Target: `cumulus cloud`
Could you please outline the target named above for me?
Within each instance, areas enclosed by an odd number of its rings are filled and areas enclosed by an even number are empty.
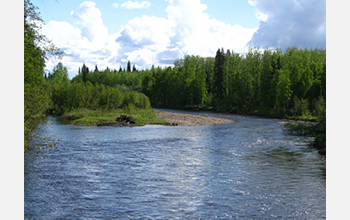
[[[142,1],[140,4],[138,1],[132,2],[133,1],[128,1],[123,3],[122,2],[121,7],[128,9],[146,9],[151,6],[151,3],[147,1]]]
[[[95,2],[87,1],[80,5],[77,11],[72,11],[71,16],[75,19],[76,23],[82,25],[81,29],[79,29],[66,22],[52,21],[45,25],[42,30],[45,35],[52,40],[54,44],[63,50],[64,54],[62,62],[67,66],[71,77],[77,73],[78,68],[82,66],[82,63],[86,63],[87,66],[92,67],[97,64],[100,67],[105,67],[117,64],[115,63],[110,63],[108,58],[111,57],[117,56],[120,46],[115,40],[117,38],[117,34],[113,35],[108,35],[108,29],[104,25],[101,18],[101,14],[99,9],[95,7]],[[57,60],[50,60],[46,65],[48,69],[52,69],[57,62]]]
[[[250,4],[256,7],[257,10],[256,15],[261,21],[258,29],[254,34],[248,46],[260,47],[261,48],[276,47],[284,49],[294,46],[303,47],[313,47],[326,48],[326,0],[310,0],[308,1],[294,0],[276,1],[266,0],[249,0]]]
[[[256,29],[247,29],[237,25],[226,24],[210,17],[205,11],[208,7],[199,0],[185,1],[187,0],[169,0],[169,5],[166,9],[167,14],[167,18],[162,18],[151,16],[143,16],[129,21],[128,24],[124,25],[116,41],[122,46],[121,53],[119,59],[129,59],[133,62],[138,62],[137,57],[141,57],[143,52],[145,56],[153,57],[149,61],[154,61],[153,63],[141,62],[149,68],[152,64],[159,65],[172,65],[174,61],[182,57],[187,54],[191,55],[214,56],[217,49],[222,47],[240,52],[251,38]]]
[[[105,37],[106,36],[108,32],[107,27],[104,26],[102,21],[101,14],[99,9],[95,7],[96,3],[89,1],[85,1],[87,2],[82,3],[76,12],[72,11],[71,16],[75,19],[77,23],[82,25],[82,36],[88,38],[88,40],[92,41],[94,40],[98,40]]]
[[[50,21],[43,29],[45,35],[52,39],[57,46],[64,50],[63,64],[67,66],[75,75],[79,67],[84,63],[91,69],[96,65],[101,69],[108,67],[118,69],[120,65],[124,67],[128,59],[139,68],[149,68],[153,65],[158,66],[168,66],[173,65],[175,60],[182,58],[187,55],[214,56],[218,48],[232,49],[236,52],[243,52],[245,46],[252,37],[257,28],[248,29],[238,25],[227,24],[210,17],[206,12],[207,6],[198,0],[168,0],[168,6],[166,9],[167,17],[146,16],[136,17],[132,19],[127,23],[123,25],[118,33],[112,35],[108,34],[108,29],[103,23],[100,11],[92,1],[87,1],[81,4],[77,10],[71,12],[71,15],[81,27],[78,28],[66,22]],[[58,61],[49,63],[48,69],[51,69]],[[125,6],[119,5],[122,7],[127,7],[125,1]]]
[[[180,47],[182,50],[192,54],[203,54],[207,52],[203,50],[203,46],[210,42],[210,18],[208,14],[204,12],[207,8],[206,4],[201,4],[199,0],[188,1],[180,0],[169,0],[169,5],[166,10],[168,14],[168,20],[173,28],[175,33],[175,35],[171,37],[171,41],[172,47]]]
[[[137,17],[131,20],[122,28],[121,35],[118,39],[122,44],[127,45],[131,45],[137,47],[146,47],[153,46],[157,50],[157,46],[167,45],[169,40],[168,38],[171,33],[171,27],[169,26],[169,22],[165,19],[152,16],[143,16],[141,17]]]

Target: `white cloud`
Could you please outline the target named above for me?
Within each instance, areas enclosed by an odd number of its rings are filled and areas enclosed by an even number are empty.
[[[119,59],[124,59],[128,58],[132,62],[139,62],[141,56],[153,57],[147,61],[153,61],[153,63],[148,63],[144,60],[138,65],[145,65],[149,67],[153,64],[173,65],[174,61],[186,55],[214,56],[217,49],[223,47],[227,49],[233,49],[237,52],[241,52],[247,43],[251,38],[256,29],[247,29],[237,25],[226,24],[210,17],[205,11],[208,7],[204,4],[200,4],[200,0],[185,1],[187,0],[169,0],[169,5],[166,9],[168,16],[164,18],[144,16],[129,21],[128,24],[124,25],[117,40],[122,47]]]
[[[171,39],[173,46],[178,47],[190,54],[203,54],[207,55],[205,50],[210,44],[210,18],[208,14],[203,11],[207,9],[207,6],[200,3],[200,0],[187,1],[183,0],[170,0],[169,5],[166,10],[168,14],[168,19],[171,25],[174,30],[175,34]]]
[[[238,25],[233,25],[224,23],[215,19],[211,19],[211,26],[215,32],[213,34],[213,38],[212,40],[217,44],[214,44],[212,48],[215,49],[216,47],[215,53],[217,49],[223,47],[227,49],[234,49],[235,52],[242,52],[247,49],[245,46],[247,43],[252,37],[254,33],[257,29],[255,28],[243,28],[242,26]]]
[[[123,27],[121,32],[121,36],[116,40],[121,42],[122,44],[131,45],[138,47],[147,47],[152,46],[156,51],[158,46],[166,46],[169,41],[169,37],[172,33],[171,26],[170,28],[168,20],[164,18],[160,18],[152,16],[143,16],[139,18],[135,18],[131,20],[125,25]]]
[[[117,8],[119,7],[119,4],[117,3],[115,3],[111,5],[114,7]]]
[[[208,8],[198,0],[187,1],[185,0],[169,0],[169,5],[166,11],[168,14],[168,19],[171,23],[174,30],[175,34],[171,39],[173,45],[180,48],[185,54],[191,54],[205,56],[215,56],[216,49],[223,47],[227,49],[233,49],[237,51],[243,49],[248,41],[251,39],[252,35],[256,29],[249,29],[236,25],[226,24],[211,17],[204,11]]]
[[[256,7],[257,10],[256,15],[261,21],[258,29],[254,34],[251,40],[248,44],[250,46],[267,48],[270,47],[276,47],[284,49],[288,47],[296,46],[301,47],[313,47],[326,48],[326,0],[311,0],[307,1],[293,0],[276,1],[266,0],[249,0],[250,4]]]
[[[55,44],[57,46],[61,48],[65,47],[69,45],[70,47],[75,46],[75,43],[79,41],[81,38],[81,30],[77,28],[73,27],[73,26],[66,22],[50,21],[48,24],[43,27],[43,31],[49,35],[49,36]],[[55,33],[60,33],[58,34],[53,34]]]
[[[127,57],[128,58],[124,60],[125,62],[128,60],[133,61],[133,63],[135,63],[139,66],[146,67],[144,66],[148,66],[151,64],[157,64],[158,61],[156,57],[156,53],[153,50],[145,48],[140,49],[140,48],[131,52],[126,52]]]
[[[138,1],[132,2],[133,1],[128,1],[123,3],[122,2],[121,7],[128,9],[146,9],[151,6],[151,3],[147,1],[142,1],[140,4]]]
[[[120,52],[116,58],[116,60],[121,60],[125,62],[129,60],[139,66],[147,68],[151,67],[153,65],[159,65],[160,63],[159,59],[157,59],[158,54],[165,50],[170,44],[170,38],[173,34],[173,31],[169,24],[168,19],[151,16],[141,16],[143,17],[131,19],[127,24],[123,26],[119,36],[116,40],[121,46]]]
[[[66,22],[51,21],[43,27],[42,31],[53,43],[64,51],[62,63],[67,66],[72,78],[77,72],[84,62],[88,67],[93,68],[96,64],[101,68],[106,68],[107,66],[116,68],[121,63],[111,63],[108,58],[117,56],[120,46],[119,44],[115,42],[117,35],[108,35],[108,29],[103,25],[100,10],[95,7],[95,2],[83,2],[75,13],[73,10],[71,14],[78,24],[82,25],[82,29],[79,29]],[[59,61],[56,60],[51,60],[46,64],[48,69],[52,69],[54,65]]]
[[[102,21],[101,14],[100,10],[99,9],[95,7],[95,3],[91,1],[87,1],[83,3],[82,3],[76,12],[72,11],[71,16],[75,19],[77,23],[82,25],[82,36],[88,38],[89,41],[98,40],[102,39],[107,35],[108,31],[107,27],[104,26]]]
[[[51,21],[42,29],[48,37],[53,39],[54,43],[65,51],[65,55],[63,59],[63,64],[76,74],[79,67],[84,63],[91,69],[97,64],[100,69],[107,67],[119,69],[120,64],[124,68],[128,59],[139,68],[149,68],[153,65],[158,66],[169,66],[173,65],[174,61],[181,58],[186,55],[214,56],[218,48],[232,49],[236,52],[243,52],[246,44],[252,37],[256,29],[250,29],[244,28],[238,25],[233,25],[222,22],[210,17],[205,11],[208,7],[199,0],[168,0],[169,5],[166,9],[167,17],[143,16],[134,18],[126,24],[122,26],[120,31],[113,35],[108,35],[108,29],[104,25],[101,17],[101,13],[94,2],[88,1],[82,3],[77,11],[72,11],[71,15],[82,28],[77,28],[65,22]],[[49,70],[56,63],[52,62],[48,66]]]

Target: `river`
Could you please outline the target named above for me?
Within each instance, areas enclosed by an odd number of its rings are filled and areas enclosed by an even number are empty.
[[[313,139],[309,137],[294,136],[283,132],[283,121],[269,118],[209,113],[200,113],[212,116],[218,116],[232,119],[233,123],[221,125],[191,126],[192,127],[147,125],[142,127],[87,127],[73,126],[62,123],[54,116],[49,116],[40,126],[40,134],[62,139],[51,149],[30,149],[25,152],[24,207],[25,219],[212,219],[216,218],[225,219],[235,218],[240,219],[326,219],[326,168],[325,157],[318,154],[317,151],[307,145]]]

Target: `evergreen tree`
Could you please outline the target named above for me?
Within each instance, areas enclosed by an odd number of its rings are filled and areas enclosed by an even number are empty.
[[[223,98],[223,79],[225,59],[225,54],[223,48],[220,50],[219,48],[218,50],[215,57],[214,70],[214,75],[213,79],[214,83],[214,94],[216,95],[217,101],[218,102],[220,102]]]
[[[83,82],[86,82],[88,79],[89,69],[90,68],[86,67],[85,63],[84,63],[81,69],[82,74],[82,78]]]
[[[131,64],[129,60],[127,63],[127,72],[131,72]]]

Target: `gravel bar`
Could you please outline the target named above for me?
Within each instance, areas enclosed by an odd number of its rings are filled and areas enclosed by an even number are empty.
[[[158,114],[157,112],[157,117],[164,120],[171,125],[176,126],[191,126],[210,125],[225,124],[234,122],[231,120],[222,118],[205,116],[190,114],[177,113],[165,112],[159,112]]]

